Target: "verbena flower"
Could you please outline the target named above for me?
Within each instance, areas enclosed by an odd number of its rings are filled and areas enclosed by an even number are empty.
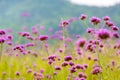
[[[105,29],[100,29],[99,31],[98,29],[97,35],[99,39],[104,39],[102,40],[109,39],[111,36],[111,32],[109,30]]]
[[[46,35],[41,35],[37,38],[41,41],[45,41],[48,40],[48,36]]]
[[[101,21],[101,19],[97,17],[92,17],[90,20],[90,22],[94,25],[98,25]]]
[[[86,42],[86,40],[85,39],[81,39],[81,38],[77,40],[76,43],[76,47],[80,48],[78,47],[84,47],[84,46]]]
[[[71,23],[67,20],[64,20],[60,21],[60,22],[59,26],[63,28],[64,27],[68,27],[70,24]]]
[[[81,14],[80,19],[83,20],[87,18],[87,15],[83,14]]]
[[[110,17],[109,16],[105,16],[104,15],[103,20],[106,21],[110,20]]]
[[[72,60],[72,56],[65,56],[64,59],[65,61],[69,61]]]

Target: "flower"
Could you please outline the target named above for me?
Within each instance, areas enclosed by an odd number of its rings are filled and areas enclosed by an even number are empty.
[[[108,27],[114,26],[114,23],[110,21],[107,21],[106,24]]]
[[[38,37],[39,40],[44,41],[48,40],[48,36],[46,35],[42,35]]]
[[[67,20],[62,20],[59,25],[61,27],[68,27],[70,24],[71,23]]]
[[[64,62],[60,65],[63,67],[67,66],[68,64],[68,62]]]
[[[0,35],[5,35],[6,34],[5,30],[0,30]]]
[[[110,20],[110,17],[109,16],[105,16],[104,15],[103,20],[106,21]]]
[[[113,35],[113,37],[118,38],[120,38],[120,36],[118,32],[114,32]]]
[[[57,66],[55,66],[55,70],[61,70],[61,67]]]
[[[94,25],[96,25],[101,22],[101,19],[97,17],[92,17],[90,20],[90,22]]]
[[[101,68],[97,67],[94,67],[94,68],[91,73],[95,75],[97,75],[97,74],[102,72]]]
[[[25,37],[30,36],[30,33],[28,32],[20,32],[19,35],[22,35],[20,36]]]
[[[72,60],[72,56],[65,56],[64,60],[67,61],[68,61]]]
[[[85,39],[81,39],[81,38],[76,41],[76,45],[79,49],[79,47],[84,47],[84,46],[86,42],[86,40]]]
[[[112,26],[112,30],[117,31],[119,30],[119,27],[115,26]]]
[[[82,20],[86,19],[87,15],[83,14],[81,14],[80,19]]]
[[[6,41],[5,40],[4,38],[0,38],[0,44],[2,44]]]
[[[111,36],[111,34],[109,30],[105,29],[100,29],[97,34],[98,38],[101,39],[105,39],[103,40],[110,38]]]

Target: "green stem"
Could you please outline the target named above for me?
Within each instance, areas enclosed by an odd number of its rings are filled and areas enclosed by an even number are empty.
[[[1,62],[2,53],[3,47],[3,43],[1,43],[0,52],[0,60]]]

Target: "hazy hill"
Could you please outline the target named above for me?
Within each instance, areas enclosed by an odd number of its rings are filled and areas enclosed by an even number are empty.
[[[17,31],[23,26],[25,25],[29,27],[31,27],[37,24],[40,24],[45,26],[46,28],[51,27],[55,30],[58,28],[58,24],[60,20],[60,18],[67,19],[71,17],[77,17],[81,14],[83,13],[89,16],[97,16],[101,17],[107,15],[111,16],[112,20],[119,26],[120,26],[120,4],[117,5],[112,7],[104,8],[93,7],[83,6],[76,5],[71,3],[66,0],[0,0],[0,28],[11,28]],[[71,32],[82,33],[83,29],[84,29],[82,23],[78,24],[74,23],[74,27],[71,27]],[[21,14],[23,13],[25,12],[29,13],[29,17],[22,17]]]

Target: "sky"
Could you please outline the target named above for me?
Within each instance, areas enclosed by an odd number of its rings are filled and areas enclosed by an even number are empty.
[[[120,3],[120,0],[69,0],[73,3],[83,5],[94,6],[103,7],[107,7],[115,5],[116,3]]]

